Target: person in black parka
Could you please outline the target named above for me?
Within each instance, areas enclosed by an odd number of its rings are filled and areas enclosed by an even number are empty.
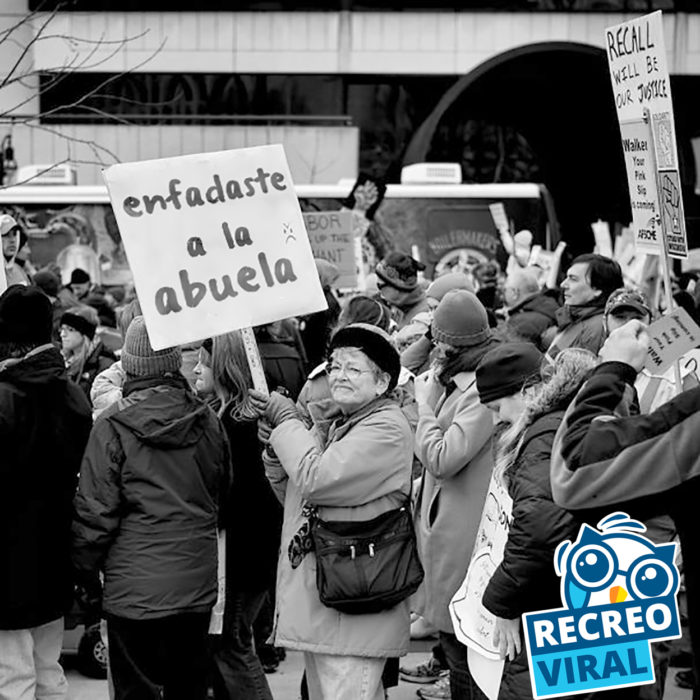
[[[521,631],[521,614],[528,612],[561,607],[560,582],[553,565],[554,551],[561,541],[576,538],[580,522],[571,514],[553,502],[549,476],[552,446],[567,405],[596,364],[596,357],[586,350],[568,349],[559,354],[547,380],[523,392],[523,381],[540,367],[542,356],[530,343],[508,343],[486,355],[477,369],[477,386],[481,401],[497,412],[507,427],[500,437],[497,447],[496,473],[503,476],[513,501],[512,518],[503,559],[489,582],[482,599],[484,606],[497,618],[495,640],[506,660],[498,700],[524,700],[532,696],[527,654]]]
[[[0,509],[0,697],[23,697],[28,683],[35,685],[37,697],[65,697],[66,681],[59,662],[63,633],[63,616],[70,608],[73,596],[70,554],[71,505],[82,457],[92,423],[89,402],[78,386],[68,380],[63,358],[51,342],[52,310],[48,297],[37,288],[15,285],[7,289],[0,298]]]

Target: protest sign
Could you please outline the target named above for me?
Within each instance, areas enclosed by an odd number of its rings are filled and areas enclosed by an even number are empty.
[[[647,329],[650,339],[648,353],[645,367],[651,374],[662,374],[675,362],[685,354],[700,344],[700,328],[683,308],[677,308],[652,324]]]
[[[598,254],[608,258],[613,258],[612,238],[610,232],[609,224],[599,219],[597,221],[591,224],[595,241],[595,252]]]
[[[104,174],[152,344],[155,350],[327,308],[283,148],[275,145],[244,149],[113,165]]]
[[[680,259],[686,259],[688,255],[688,248],[680,180],[678,170],[659,171],[659,190],[661,221],[661,228],[666,240],[666,248],[669,256]]]
[[[650,126],[642,120],[620,124],[624,157],[629,189],[632,214],[635,246],[640,253],[660,254],[662,245],[660,225],[656,175],[652,150],[653,148]]]
[[[498,648],[494,646],[493,637],[495,626],[495,617],[482,605],[482,596],[493,574],[503,558],[512,512],[512,501],[499,475],[493,474],[490,482],[474,547],[472,558],[464,581],[453,597],[449,607],[455,633],[459,640],[478,655],[469,666],[479,666],[479,656],[491,662],[501,661],[500,665],[491,663],[483,665],[489,669],[489,677],[491,681],[495,672],[499,681],[503,667]],[[493,685],[485,680],[485,685]],[[495,683],[496,691],[499,683]],[[476,671],[475,676],[480,674]]]
[[[666,237],[668,255],[683,260],[687,255],[686,233],[679,185],[677,197],[673,186],[668,196],[675,226],[667,230],[659,204],[663,207],[662,193],[653,194],[651,190],[664,188],[658,179],[667,174],[669,183],[679,184],[675,128],[669,74],[667,64],[661,11],[652,13],[606,29],[606,48],[616,108],[621,129],[636,238],[644,252],[659,253],[661,242],[650,221],[652,216],[662,216],[661,229]],[[650,178],[650,169],[654,176]]]
[[[489,207],[494,223],[498,231],[502,234],[504,233],[509,234],[510,232],[510,227],[504,204],[499,202],[499,203],[490,204]]]
[[[328,261],[337,267],[339,274],[336,286],[342,289],[353,289],[357,287],[357,271],[353,233],[352,213],[348,211],[331,211],[327,212],[309,212],[303,214],[305,224],[314,257]]]

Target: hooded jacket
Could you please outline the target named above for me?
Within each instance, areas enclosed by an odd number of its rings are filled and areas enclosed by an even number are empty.
[[[125,385],[124,397],[99,417],[91,433],[81,468],[73,529],[73,560],[77,570],[87,576],[100,570],[104,572],[103,609],[109,614],[132,619],[151,619],[187,612],[208,612],[215,602],[217,590],[217,523],[224,517],[219,505],[227,498],[230,479],[228,443],[215,413],[192,394],[183,377],[142,379]]]
[[[526,430],[514,467],[509,473],[508,491],[513,500],[512,522],[510,526],[503,559],[488,583],[482,599],[484,606],[497,617],[508,619],[519,618],[523,613],[561,607],[560,580],[553,567],[555,549],[563,540],[575,539],[579,522],[569,513],[553,502],[549,477],[550,458],[555,435],[564,414],[563,410],[554,410],[537,418]],[[514,660],[506,662],[498,696],[499,700],[519,700],[533,697],[526,650],[524,646]]]
[[[0,578],[0,629],[24,629],[38,626],[62,617],[71,604],[73,587],[70,566],[70,545],[71,505],[77,481],[80,462],[91,427],[90,406],[82,391],[68,379],[62,356],[53,346],[46,345],[36,349],[19,361],[8,360],[0,365],[0,559],[2,566]]]
[[[684,392],[649,415],[617,418],[618,408],[623,402],[637,375],[631,366],[618,362],[606,362],[599,365],[572,402],[557,433],[553,450],[550,475],[554,499],[560,505],[591,521],[621,509],[634,518],[643,519],[661,514],[671,515],[678,533],[683,558],[693,656],[700,659],[700,617],[697,613],[700,602],[700,560],[698,556],[696,511],[700,492],[700,387]]]
[[[543,350],[542,334],[549,328],[557,325],[557,315],[560,305],[552,292],[549,290],[531,295],[509,309],[509,316],[505,326],[509,335],[515,339],[531,342]]]

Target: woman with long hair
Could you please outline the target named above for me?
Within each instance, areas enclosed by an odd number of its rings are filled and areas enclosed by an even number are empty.
[[[513,501],[512,518],[503,559],[489,582],[483,597],[483,604],[497,618],[495,641],[506,661],[498,698],[502,700],[518,700],[532,697],[527,653],[521,636],[520,621],[522,613],[561,607],[560,582],[553,565],[554,552],[559,543],[567,539],[575,539],[579,524],[570,513],[553,502],[550,481],[550,459],[555,436],[568,405],[598,362],[596,356],[587,350],[570,348],[559,353],[554,362],[542,369],[543,381],[523,390],[523,378],[540,364],[541,354],[530,343],[509,343],[485,356],[477,369],[476,380],[480,398],[508,426],[498,439],[496,451],[496,474],[502,478]],[[520,367],[519,382],[511,381],[518,373]],[[524,373],[523,367],[532,368]]]
[[[252,700],[272,700],[272,696],[253,642],[253,624],[266,599],[267,592],[274,584],[282,521],[282,509],[266,477],[257,435],[257,415],[251,408],[248,391],[253,385],[241,336],[238,332],[232,332],[205,342],[200,350],[199,361],[195,368],[196,390],[215,407],[226,432],[231,448],[234,487],[231,492],[226,511],[226,600],[222,635],[213,639],[212,647],[215,670],[213,682],[215,699],[245,698]]]
[[[81,387],[89,400],[92,385],[97,375],[112,365],[116,360],[116,356],[110,351],[106,349],[100,340],[95,337],[99,322],[99,318],[95,309],[89,306],[77,306],[71,308],[62,315],[60,322],[61,351],[65,360],[69,378]]]

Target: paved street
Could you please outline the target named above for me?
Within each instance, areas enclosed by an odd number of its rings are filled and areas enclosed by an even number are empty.
[[[286,661],[282,663],[278,671],[268,677],[275,700],[299,700],[299,683],[302,673],[302,655],[297,653],[289,653]],[[75,671],[69,671],[69,681],[70,685],[69,700],[108,700],[107,686],[106,682],[90,680],[85,678]],[[664,700],[690,700],[692,692],[678,688],[673,684],[673,679],[676,669],[671,669],[669,676]],[[416,700],[416,691],[420,686],[413,684],[401,683],[399,687],[391,691],[389,695],[390,700]],[[410,665],[419,663],[425,659],[427,653],[420,651],[408,655],[403,663]]]

